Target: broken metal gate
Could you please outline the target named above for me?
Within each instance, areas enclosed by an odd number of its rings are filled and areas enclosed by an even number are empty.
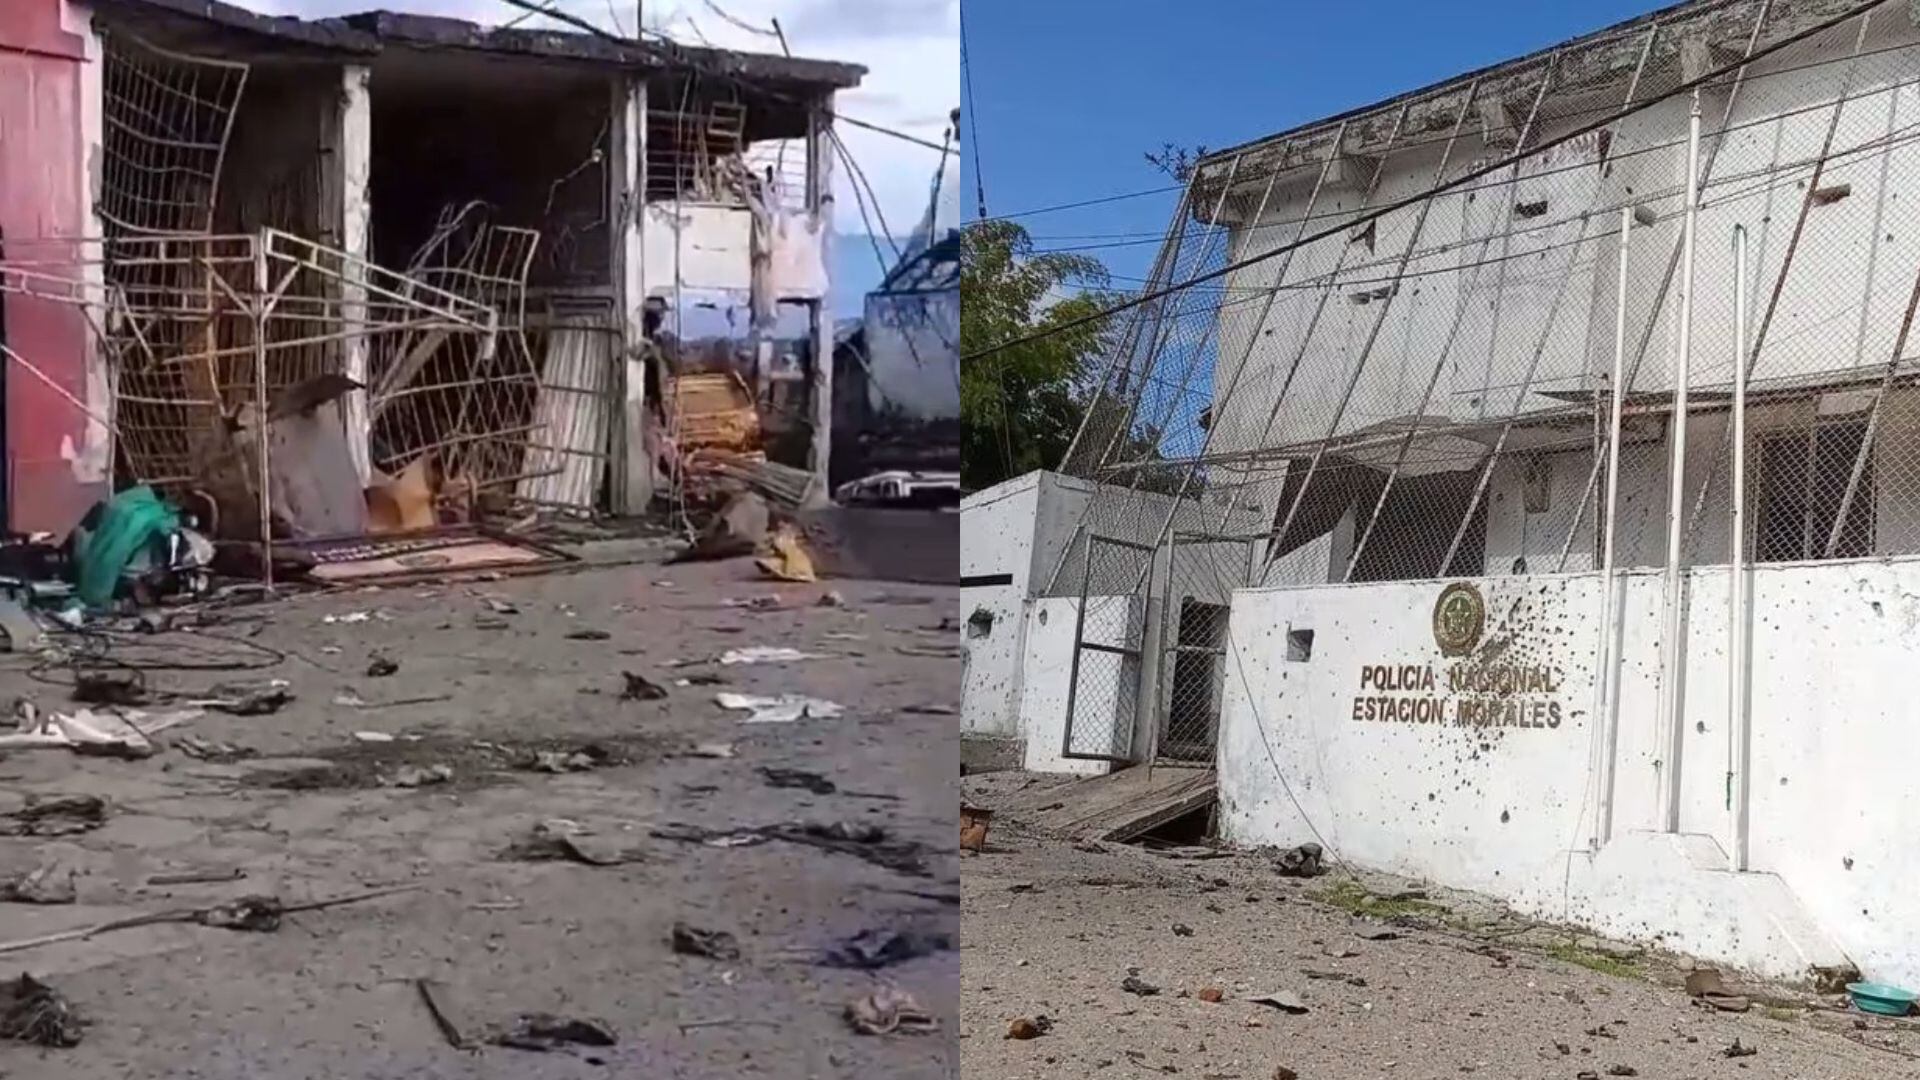
[[[1167,546],[1160,601],[1156,691],[1157,725],[1154,755],[1156,762],[1210,766],[1214,765],[1221,706],[1233,662],[1229,654],[1228,621],[1232,591],[1248,583],[1262,537],[1234,536],[1175,530]]]

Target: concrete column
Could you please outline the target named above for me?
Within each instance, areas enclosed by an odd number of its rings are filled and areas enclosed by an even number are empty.
[[[84,237],[104,237],[105,225],[99,214],[99,193],[103,177],[104,117],[104,42],[94,25],[92,4],[68,3],[65,8],[65,29],[81,38],[86,59],[78,71],[81,142],[86,166],[80,171],[82,190],[79,197]],[[85,399],[94,415],[87,416],[82,456],[74,462],[76,477],[84,484],[97,485],[101,496],[110,492],[115,451],[113,428],[118,423],[116,373],[111,369],[107,345],[90,331],[85,356]],[[89,296],[103,296],[105,283],[103,259],[87,256],[77,269]],[[76,255],[100,253],[97,245],[90,241],[76,246]]]
[[[645,298],[643,237],[646,173],[645,155],[647,92],[644,76],[617,79],[612,86],[609,191],[611,242],[611,291],[616,300],[624,361],[620,371],[621,406],[614,426],[616,434],[610,453],[611,483],[614,511],[624,515],[642,514],[650,507],[654,490],[654,468],[647,430],[645,363],[639,350],[644,334],[642,313]]]
[[[817,506],[829,503],[832,497],[829,479],[832,438],[833,388],[833,319],[829,304],[832,288],[830,280],[827,292],[809,305],[813,359],[810,386],[813,425],[810,464],[815,480],[808,500]],[[830,249],[834,200],[832,190],[834,151],[832,136],[833,95],[829,92],[820,99],[809,118],[807,205],[816,222],[823,264],[831,268]]]
[[[337,133],[332,169],[339,203],[327,209],[338,217],[339,247],[344,256],[340,292],[342,316],[347,332],[342,351],[342,373],[363,385],[369,377],[368,346],[363,331],[367,318],[364,266],[368,256],[370,212],[369,187],[371,144],[370,68],[360,65],[345,65],[335,121]],[[349,453],[363,487],[371,482],[369,403],[366,390],[355,390],[344,396],[342,406]]]

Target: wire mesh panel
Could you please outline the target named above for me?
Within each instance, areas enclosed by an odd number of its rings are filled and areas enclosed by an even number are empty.
[[[247,63],[176,54],[121,32],[104,36],[101,83],[103,132],[97,210],[115,233],[205,234],[211,231],[223,158],[249,70]]]
[[[1897,0],[1849,4],[1727,0],[1686,6],[1364,111],[1210,157],[1194,173],[1141,302],[1115,321],[1112,355],[1064,469],[1096,484],[1085,529],[1160,544],[1172,531],[1265,536],[1247,583],[1291,585],[1589,571],[1601,567],[1609,536],[1618,568],[1724,564],[1732,554],[1732,404],[1737,372],[1745,377],[1745,551],[1758,562],[1920,555],[1920,388],[1909,324],[1920,264],[1920,30]],[[1735,282],[1734,233],[1745,235],[1748,273]],[[1749,316],[1736,326],[1736,289]]]
[[[1144,618],[1152,574],[1153,546],[1086,533],[1080,545],[1083,551],[1062,756],[1067,758],[1118,761],[1131,761],[1140,688]]]

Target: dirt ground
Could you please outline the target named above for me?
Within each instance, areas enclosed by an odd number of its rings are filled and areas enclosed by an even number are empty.
[[[0,955],[0,976],[29,972],[63,992],[89,1021],[80,1045],[61,1050],[0,1043],[0,1077],[722,1077],[953,1076],[958,956],[946,950],[870,972],[822,965],[824,952],[864,929],[957,933],[955,659],[952,589],[855,581],[783,586],[754,580],[748,561],[667,567],[655,546],[637,564],[475,583],[410,585],[296,598],[223,611],[224,623],[194,633],[112,638],[110,656],[145,663],[149,690],[192,698],[220,681],[284,678],[296,699],[275,713],[246,717],[211,711],[156,736],[159,754],[131,762],[34,749],[0,759],[0,814],[31,796],[90,794],[107,800],[106,824],[72,836],[0,838],[0,877],[51,863],[77,871],[78,904],[0,904],[0,940],[12,941],[137,914],[266,893],[292,903],[403,883],[414,891],[290,916],[271,934],[176,924],[139,927]],[[618,1033],[618,1045],[557,1052],[450,1047],[418,993],[420,978],[437,980],[469,1035],[532,1011],[598,1019]],[[908,991],[945,1023],[941,1035],[856,1035],[842,1019],[845,1004],[884,985]],[[726,692],[809,695],[844,705],[843,716],[751,725],[713,700]],[[631,858],[614,866],[517,858],[510,849],[552,818],[588,832],[583,850]],[[699,842],[706,832],[787,822],[884,827],[839,851],[759,835]],[[62,668],[30,674],[26,658],[0,656],[0,699],[69,709]],[[737,936],[737,960],[676,954],[668,942],[676,920]],[[718,664],[723,650],[779,645],[822,655],[796,663]],[[557,775],[524,769],[537,752],[586,750],[597,767]],[[245,872],[243,880],[161,887],[151,875],[206,870]],[[666,687],[665,700],[622,700],[627,671]],[[725,606],[724,601],[773,596],[792,606],[770,611]],[[776,787],[761,769],[811,770],[836,789],[802,775]],[[731,758],[688,754],[700,744],[732,744]],[[384,678],[366,672],[383,655],[400,666]],[[817,606],[831,588],[846,605]]]
[[[1670,958],[1640,957],[1550,927],[1497,938],[1480,916],[1463,919],[1443,896],[1394,902],[1390,885],[1329,874],[1309,881],[1281,877],[1263,854],[1199,860],[1169,858],[1127,845],[1076,846],[996,816],[985,854],[964,856],[960,1050],[964,1077],[990,1080],[1176,1075],[1208,1079],[1435,1080],[1466,1075],[1553,1080],[1633,1075],[1664,1080],[1779,1077],[1818,1080],[1920,1075],[1920,1021],[1865,1020],[1836,1006],[1836,999],[1736,984],[1757,999],[1744,1014],[1709,1010],[1690,1001]],[[983,807],[1017,786],[1059,781],[998,772],[962,781],[967,799]],[[1296,993],[1307,1011],[1295,1014],[1244,999],[1276,990]],[[1045,1017],[1052,1027],[1037,1039],[1008,1039],[1010,1021]],[[1144,997],[1122,987],[1130,975],[1160,992]],[[1200,998],[1205,987],[1222,991],[1218,1004]]]

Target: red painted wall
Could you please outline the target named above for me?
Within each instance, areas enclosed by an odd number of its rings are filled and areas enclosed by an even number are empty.
[[[62,0],[0,0],[0,228],[9,257],[75,254],[71,245],[45,243],[50,238],[81,238],[88,234],[87,149],[82,123],[82,73],[86,64],[84,39],[61,28]],[[104,483],[83,483],[64,455],[83,451],[87,420],[75,406],[11,360],[0,358],[5,368],[7,485],[10,502],[7,524],[16,530],[65,532],[106,489]],[[90,339],[84,314],[70,305],[8,294],[5,303],[7,344],[78,399],[87,401],[86,370]],[[88,401],[90,408],[105,416],[107,402]]]

